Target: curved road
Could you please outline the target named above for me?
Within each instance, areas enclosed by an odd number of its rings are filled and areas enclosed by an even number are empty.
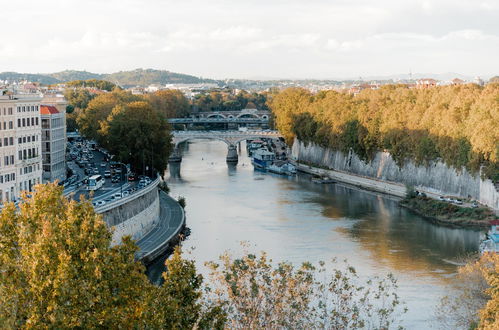
[[[137,259],[143,259],[149,262],[163,253],[172,238],[176,236],[182,229],[185,223],[185,214],[178,202],[164,192],[160,191],[159,193],[160,205],[160,215],[152,230],[136,242],[140,250],[137,253]]]

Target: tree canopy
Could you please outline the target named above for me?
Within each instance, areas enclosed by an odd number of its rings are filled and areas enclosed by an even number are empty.
[[[489,84],[483,87],[473,84],[466,85],[437,87],[428,89],[411,89],[403,85],[388,85],[376,90],[365,90],[355,96],[334,91],[325,91],[314,95],[306,90],[297,88],[287,89],[276,95],[270,103],[277,127],[290,144],[295,136],[306,143],[311,142],[329,148],[345,151],[352,150],[368,162],[376,151],[388,150],[397,162],[402,163],[408,159],[420,164],[439,159],[460,170],[464,166],[476,174],[482,165],[484,175],[499,181],[499,92],[499,84]]]
[[[145,172],[146,168],[154,168],[161,173],[165,170],[171,149],[171,143],[170,126],[162,113],[155,110],[148,102],[142,101],[136,101],[122,105],[116,105],[106,120],[101,123],[101,128],[98,133],[102,144],[104,146],[121,161],[130,164],[138,173]]]
[[[18,212],[13,203],[8,203],[0,214],[0,328],[52,328],[56,329],[77,328],[139,329],[204,328],[220,328],[226,318],[219,307],[203,302],[201,286],[203,279],[196,272],[192,261],[182,259],[178,250],[167,264],[169,270],[163,274],[166,283],[161,287],[151,285],[144,272],[144,266],[133,258],[137,248],[128,236],[124,238],[121,245],[111,247],[111,233],[100,216],[96,214],[89,201],[75,202],[62,196],[62,188],[54,184],[36,185],[32,198],[24,195]]]
[[[113,83],[105,80],[93,79],[88,79],[86,80],[75,80],[67,82],[66,85],[68,87],[93,87],[102,90],[111,91],[115,88],[118,87]]]

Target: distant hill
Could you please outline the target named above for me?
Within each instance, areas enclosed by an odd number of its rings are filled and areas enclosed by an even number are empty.
[[[155,84],[184,83],[216,83],[219,81],[208,79],[204,79],[189,75],[160,70],[146,69],[138,69],[131,71],[121,71],[116,73],[105,75],[104,79],[122,86],[126,87],[139,85],[142,86],[146,86],[151,84]]]
[[[66,70],[56,73],[48,74],[52,77],[59,80],[60,82],[64,82],[78,80],[100,79],[102,79],[104,75],[98,74],[97,74],[85,71]]]
[[[53,77],[48,74],[31,74],[27,73],[7,72],[4,72],[0,73],[0,80],[17,81],[28,80],[28,81],[40,83],[46,85],[58,83],[60,82],[59,80]]]
[[[153,84],[186,83],[220,83],[220,81],[209,79],[205,79],[189,75],[162,70],[146,69],[137,69],[130,71],[122,71],[110,74],[98,74],[85,71],[66,70],[61,72],[46,74],[34,74],[26,73],[6,72],[0,73],[0,80],[6,80],[13,81],[26,80],[47,85],[77,80],[82,80],[95,79],[106,80],[124,87],[139,86],[147,86]]]

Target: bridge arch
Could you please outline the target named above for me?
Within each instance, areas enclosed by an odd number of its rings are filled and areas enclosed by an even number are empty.
[[[220,114],[210,114],[205,118],[227,118],[224,115]]]
[[[239,118],[253,118],[260,119],[260,117],[258,115],[249,113],[243,113],[245,114],[241,114],[236,117]]]
[[[176,148],[181,144],[185,142],[187,142],[191,140],[216,140],[221,141],[225,143],[229,146],[233,144],[229,141],[223,138],[214,136],[193,136],[191,137],[187,137],[180,139],[174,141],[175,148]]]

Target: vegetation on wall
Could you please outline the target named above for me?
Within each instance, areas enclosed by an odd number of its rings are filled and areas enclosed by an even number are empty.
[[[472,172],[477,173],[481,168],[484,175],[495,180],[499,180],[499,101],[499,84],[489,84],[483,87],[473,84],[457,86],[446,86],[427,89],[411,89],[403,85],[388,85],[376,90],[365,90],[355,96],[334,91],[324,91],[315,95],[303,89],[293,88],[282,91],[271,100],[270,105],[275,117],[276,126],[285,137],[290,144],[295,136],[305,143],[312,142],[324,147],[347,152],[353,150],[362,160],[369,161],[377,151],[387,150],[400,165],[409,159],[421,165],[440,159],[459,170],[464,166]]]

